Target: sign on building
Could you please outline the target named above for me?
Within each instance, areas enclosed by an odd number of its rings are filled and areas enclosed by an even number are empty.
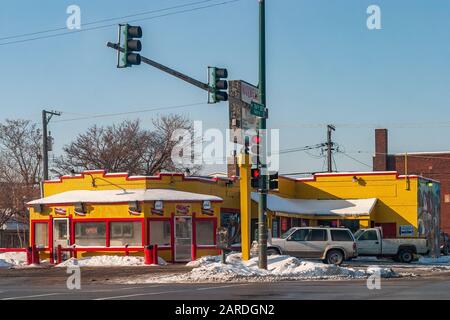
[[[413,236],[414,234],[414,227],[411,225],[401,225],[399,228],[399,232],[400,236]]]

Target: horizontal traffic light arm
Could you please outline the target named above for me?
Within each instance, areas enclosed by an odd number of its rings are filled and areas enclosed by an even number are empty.
[[[215,89],[210,88],[208,84],[202,82],[188,76],[182,73],[170,68],[145,57],[141,56],[141,62],[147,64],[156,68],[160,70],[187,82],[205,91],[211,92]],[[113,49],[118,50],[121,52],[124,52],[124,49],[119,46],[118,44],[109,42],[108,41],[107,46]]]

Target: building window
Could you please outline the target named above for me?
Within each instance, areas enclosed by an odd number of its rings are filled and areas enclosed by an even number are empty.
[[[171,225],[169,220],[155,221],[150,220],[149,226],[150,238],[150,243],[151,245],[156,244],[159,246],[170,246],[171,244]]]
[[[75,222],[75,244],[82,246],[106,246],[106,222]]]
[[[445,194],[444,197],[444,201],[445,203],[449,203],[450,201],[450,194]]]
[[[139,221],[135,222],[129,221],[131,222],[111,222],[110,227],[110,246],[123,246],[127,245],[134,246],[142,246],[142,222]]]
[[[197,220],[196,223],[196,244],[200,246],[203,245],[214,245],[215,232],[214,227],[214,221],[212,220]]]
[[[35,229],[35,233],[34,237],[35,245],[39,247],[47,247],[49,246],[48,239],[48,224],[49,223],[46,222],[42,223],[35,223],[34,227]]]

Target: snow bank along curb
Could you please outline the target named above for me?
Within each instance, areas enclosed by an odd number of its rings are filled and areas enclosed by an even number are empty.
[[[100,256],[96,256],[88,257],[77,259],[72,258],[55,266],[58,267],[66,267],[73,266],[77,265],[81,267],[100,267],[123,266],[145,266],[143,257],[135,256],[121,256],[105,255]],[[158,257],[158,265],[166,265],[167,263],[162,258]]]
[[[155,277],[147,277],[132,278],[122,281],[128,284],[145,283],[152,283],[215,282],[270,282],[286,280],[337,279],[359,279],[366,278],[378,271],[381,277],[386,278],[399,276],[392,269],[386,268],[371,267],[366,270],[341,267],[303,260],[288,256],[268,256],[268,270],[259,269],[257,264],[258,260],[254,258],[248,261],[241,261],[241,254],[232,254],[227,256],[227,264],[221,264],[219,256],[207,256],[186,264],[195,268],[191,271],[181,275],[174,275]]]
[[[0,268],[23,267],[28,266],[27,263],[26,253],[22,252],[8,252],[6,253],[0,253]]]

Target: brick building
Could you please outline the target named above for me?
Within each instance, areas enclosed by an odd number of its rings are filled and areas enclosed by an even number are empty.
[[[440,181],[441,185],[441,196],[440,219],[441,229],[445,232],[450,233],[450,151],[428,152],[414,152],[403,154],[388,154],[388,129],[375,129],[375,154],[373,158],[373,171],[396,171],[400,174],[414,174]],[[406,166],[407,172],[404,171]]]

